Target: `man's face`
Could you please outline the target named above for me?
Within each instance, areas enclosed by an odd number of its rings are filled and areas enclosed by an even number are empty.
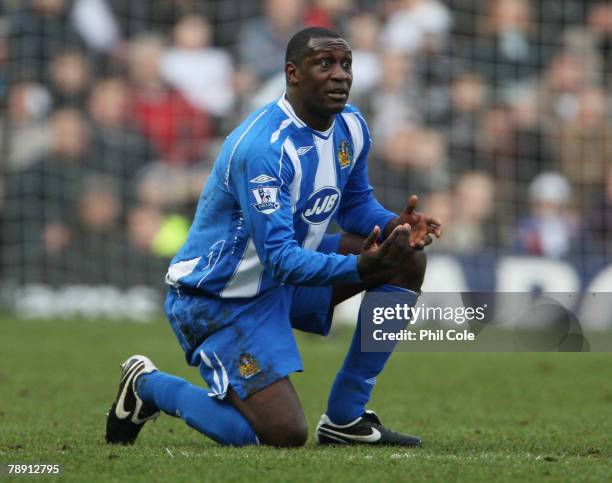
[[[343,110],[347,102],[352,81],[352,54],[350,48],[345,40],[337,38],[317,38],[309,40],[310,51],[290,79],[291,83],[295,85],[305,105],[317,114],[328,115],[339,113]]]

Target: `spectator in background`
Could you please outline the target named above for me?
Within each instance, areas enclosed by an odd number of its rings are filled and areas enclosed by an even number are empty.
[[[112,10],[107,0],[74,0],[73,6],[71,12],[71,19],[75,29],[81,36],[84,42],[93,53],[109,53],[116,48],[121,40],[119,26],[115,18]]]
[[[590,87],[602,85],[601,72],[602,68],[601,59],[597,53],[592,37],[588,35],[583,35],[584,31],[576,30],[565,36],[564,41],[560,48],[554,55],[542,76],[538,93],[538,99],[540,103],[540,109],[546,117],[549,123],[565,122],[576,117],[578,112],[578,94],[583,90]]]
[[[484,170],[493,173],[497,177],[505,178],[507,179],[513,175],[516,164],[515,153],[515,147],[512,122],[509,107],[503,104],[491,104],[481,113],[478,126],[478,155],[482,159],[478,162]]]
[[[347,19],[350,23],[350,11],[353,6],[354,2],[350,0],[313,0],[309,6],[305,9],[304,18],[304,24],[307,26],[319,26],[335,30],[345,31],[347,27]]]
[[[511,110],[507,104],[492,104],[485,109],[480,116],[477,134],[477,159],[475,164],[477,169],[487,172],[495,179],[496,193],[496,201],[498,205],[496,220],[501,225],[514,226],[516,222],[516,216],[524,211],[523,203],[526,187],[517,183],[517,173],[524,169],[528,169],[529,165],[519,161],[517,157],[517,145]]]
[[[531,0],[533,5],[535,23],[534,28],[538,43],[545,45],[552,46],[557,45],[567,28],[579,25],[584,25],[591,6],[603,0]],[[603,2],[607,4],[607,0]]]
[[[126,244],[125,233],[122,229],[121,222],[122,209],[120,188],[112,177],[96,175],[89,175],[84,177],[80,184],[76,202],[76,219],[70,242],[71,263],[79,273],[79,281],[90,285],[115,284],[124,287],[130,286],[121,279],[127,275],[126,270],[119,274],[116,268],[125,264]]]
[[[88,59],[82,52],[71,48],[62,51],[53,57],[50,66],[50,86],[54,107],[73,107],[81,109],[85,107],[86,100],[91,82],[92,78],[92,74]]]
[[[287,42],[294,32],[300,29],[303,23],[305,0],[264,0],[264,16],[247,21],[241,30],[238,40],[238,55],[240,66],[244,71],[241,76],[254,76],[253,82],[258,85],[284,70],[284,58]],[[248,82],[243,79],[243,89],[247,89]]]
[[[129,120],[130,93],[129,88],[124,80],[118,77],[100,78],[94,85],[88,104],[88,111],[91,127],[91,143],[92,147],[86,165],[93,171],[102,173],[113,178],[116,185],[116,190],[124,207],[132,202],[135,182],[138,171],[148,164],[159,159],[151,144],[133,125]]]
[[[306,0],[264,0],[264,16],[255,18],[246,22],[238,37],[237,53],[240,65],[236,77],[236,92],[243,97],[242,110],[251,111],[277,99],[285,90],[284,58],[286,45],[289,39],[293,34],[304,22]]]
[[[0,152],[5,153],[7,163],[6,167],[9,171],[25,169],[31,165],[49,151],[51,144],[51,136],[45,120],[47,114],[51,104],[51,99],[49,93],[42,85],[27,81],[23,81],[12,85],[9,91],[7,109],[1,122],[5,129],[0,130]]]
[[[82,40],[72,26],[68,14],[68,0],[31,0],[22,8],[13,10],[9,17],[9,41],[10,61],[9,66],[11,82],[27,79],[44,82],[48,79],[48,65],[52,58],[67,47],[77,47],[82,46]]]
[[[578,204],[581,208],[586,208],[595,200],[602,191],[605,178],[612,167],[612,127],[608,117],[607,95],[601,88],[591,87],[578,92],[576,96],[577,105],[575,114],[556,124],[553,134],[555,152],[560,164],[561,173],[568,178],[576,192],[576,197]]]
[[[486,3],[486,16],[482,17],[481,31],[466,44],[457,53],[466,58],[472,69],[482,73],[495,90],[502,90],[513,87],[517,84],[533,78],[538,74],[542,61],[548,56],[543,50],[544,46],[535,44],[532,37],[533,27],[532,6],[530,0],[493,0]]]
[[[184,212],[191,215],[201,192],[203,186],[209,174],[208,168],[201,164],[180,169],[160,163],[153,163],[142,170],[137,181],[137,199],[139,203],[165,210]]]
[[[144,35],[168,35],[179,18],[194,11],[198,5],[206,3],[198,0],[107,0],[111,11],[118,25],[121,38],[128,42]]]
[[[494,210],[495,192],[495,184],[493,178],[485,172],[473,171],[463,174],[458,180],[451,196],[450,223],[447,232],[447,243],[449,249],[459,253],[472,254],[477,253],[484,248],[492,246],[496,236],[491,219]]]
[[[134,121],[144,135],[152,142],[164,162],[176,166],[192,164],[205,158],[212,133],[208,114],[190,104],[180,93],[167,86],[160,74],[160,64],[164,50],[164,43],[158,36],[147,35],[133,40],[130,45],[128,66],[133,89],[132,94]]]
[[[446,173],[446,145],[443,136],[436,131],[428,129],[410,129],[404,128],[384,140],[383,151],[378,154],[378,163],[371,163],[369,168],[370,178],[373,185],[386,187],[383,193],[377,194],[383,204],[396,211],[401,211],[405,200],[405,189],[423,195],[435,190],[446,189],[448,182],[448,177]]]
[[[570,208],[572,192],[569,182],[561,175],[554,172],[541,173],[535,178],[529,188],[530,215],[519,221],[516,248],[520,253],[555,258],[563,258],[569,254],[575,241],[575,235],[578,231],[577,218]]]
[[[131,210],[129,218],[129,233],[130,241],[134,250],[141,253],[164,258],[168,260],[173,257],[185,241],[190,225],[190,219],[176,214],[166,215],[160,208],[150,205],[143,204],[135,207]]]
[[[260,1],[228,0],[90,0],[77,0],[84,3],[94,2],[98,3],[102,1],[107,4],[114,20],[118,27],[119,35],[122,40],[115,48],[116,52],[123,42],[131,40],[143,34],[156,33],[167,37],[181,17],[193,14],[205,17],[215,28],[213,44],[225,48],[229,48],[235,43],[237,34],[244,20],[250,19],[260,12]],[[108,29],[107,20],[103,19],[104,28]]]
[[[21,274],[27,276],[29,281],[56,283],[63,282],[70,264],[69,247],[74,235],[76,203],[84,174],[83,165],[89,153],[89,135],[85,120],[79,111],[72,109],[60,109],[52,114],[49,122],[52,142],[50,153],[28,168],[13,174],[9,177],[4,229],[6,248],[3,252],[7,266],[18,264],[23,270]]]
[[[481,114],[478,136],[477,168],[487,171],[494,177],[496,185],[496,200],[498,204],[497,223],[501,225],[515,226],[517,217],[527,209],[526,196],[529,183],[543,169],[549,169],[555,165],[547,134],[537,122],[538,114],[536,107],[536,100],[532,92],[526,91],[506,103],[493,105]]]
[[[154,238],[162,226],[163,220],[163,212],[158,207],[144,204],[137,205],[130,211],[128,219],[128,233],[130,244],[133,250],[142,254],[151,254],[153,251],[152,247]]]
[[[437,0],[401,0],[397,2],[397,9],[389,17],[383,28],[381,36],[382,43],[387,49],[413,55],[427,50],[440,51],[445,42],[452,23],[451,13],[445,4]]]
[[[595,37],[596,46],[603,63],[603,72],[607,87],[612,87],[612,5],[607,1],[600,1],[591,8],[588,14],[587,25],[588,31],[592,33]]]
[[[386,141],[386,137],[393,137],[396,131],[405,127],[414,127],[420,124],[420,115],[421,105],[419,97],[420,93],[414,77],[411,60],[408,56],[395,52],[386,52],[382,59],[382,65],[381,80],[379,86],[368,99],[369,103],[360,107],[370,113],[371,117],[370,121],[373,137],[381,142]]]
[[[232,60],[228,53],[224,50],[211,47],[210,43],[212,34],[210,24],[202,17],[195,15],[189,15],[180,19],[173,30],[173,44],[165,53],[161,62],[161,71],[163,79],[178,90],[196,107],[215,116],[220,117],[230,114],[235,99],[233,84],[234,70]]]
[[[143,204],[134,206],[129,213],[128,222],[128,238],[129,242],[128,253],[130,261],[139,267],[138,271],[128,275],[131,284],[142,284],[163,287],[163,279],[158,275],[166,270],[170,259],[185,241],[190,224],[189,219],[179,215],[167,215],[159,207]]]
[[[477,153],[477,136],[479,119],[486,107],[488,88],[481,75],[472,71],[464,71],[456,76],[451,83],[449,90],[448,108],[444,114],[437,122],[449,144],[449,156],[452,161],[449,168],[453,174],[457,175],[469,170],[477,168],[479,161]]]
[[[349,39],[352,50],[353,60],[352,67],[354,80],[351,89],[351,99],[356,99],[355,104],[361,106],[360,100],[370,95],[381,80],[381,66],[380,55],[377,50],[380,27],[380,23],[374,14],[369,13],[359,13],[351,17],[349,23]]]
[[[113,285],[126,288],[142,285],[162,287],[163,279],[160,275],[167,266],[170,256],[167,252],[160,253],[157,246],[164,243],[172,249],[176,250],[168,240],[171,237],[168,220],[159,210],[159,225],[149,223],[153,229],[147,231],[145,218],[133,214],[140,209],[132,209],[128,217],[130,235],[125,229],[123,223],[120,188],[112,177],[96,175],[82,180],[77,201],[77,213],[74,234],[70,246],[72,271],[79,275],[71,281],[93,285]],[[137,224],[144,245],[141,250],[133,242],[132,231]],[[180,229],[178,235],[180,245],[184,240],[190,222],[185,219],[186,228],[181,238]],[[118,271],[117,267],[126,267]]]
[[[478,22],[483,14],[483,5],[487,0],[453,0],[452,3],[448,2],[449,6],[452,10],[452,28],[453,42],[460,38],[467,38],[474,35]]]
[[[551,143],[548,134],[543,125],[544,118],[539,110],[539,102],[536,89],[526,85],[523,89],[517,89],[508,100],[509,115],[514,134],[515,154],[517,167],[515,177],[519,183],[529,183],[539,173],[552,170],[555,166]]]

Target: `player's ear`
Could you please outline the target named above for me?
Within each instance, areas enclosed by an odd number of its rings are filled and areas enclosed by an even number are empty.
[[[299,81],[299,71],[298,66],[291,62],[287,62],[285,66],[286,82],[291,85],[296,85]]]

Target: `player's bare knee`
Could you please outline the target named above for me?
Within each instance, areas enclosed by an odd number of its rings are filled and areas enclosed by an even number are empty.
[[[307,440],[307,429],[306,425],[301,426],[295,426],[287,429],[282,441],[281,447],[299,447],[304,446]]]
[[[279,422],[267,428],[258,435],[261,443],[267,445],[286,448],[297,447],[301,447],[306,443],[307,437],[307,426],[305,420],[302,421],[298,420],[297,421],[285,422]]]

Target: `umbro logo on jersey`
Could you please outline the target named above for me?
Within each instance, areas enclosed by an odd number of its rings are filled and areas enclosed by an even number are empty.
[[[315,147],[311,145],[312,146],[304,146],[297,149],[296,151],[298,155],[302,155],[305,154]]]
[[[331,217],[339,204],[340,198],[340,192],[337,188],[328,186],[318,190],[310,196],[302,213],[302,217],[308,224],[321,224]]]
[[[250,180],[250,182],[255,183],[265,183],[276,180],[276,178],[266,175],[262,174]]]

